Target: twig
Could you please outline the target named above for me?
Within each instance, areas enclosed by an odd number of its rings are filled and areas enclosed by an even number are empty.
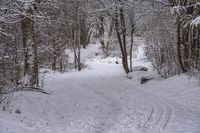
[[[31,87],[27,86],[25,87],[18,87],[12,90],[3,92],[0,92],[0,94],[7,94],[19,91],[27,91],[40,92],[44,94],[48,94],[49,96],[49,93],[40,88],[36,87],[33,87],[29,86]]]

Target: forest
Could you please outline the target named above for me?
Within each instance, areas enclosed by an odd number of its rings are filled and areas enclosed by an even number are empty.
[[[200,0],[0,0],[0,108],[4,111],[10,109],[10,103],[17,104],[17,100],[13,98],[15,94],[22,93],[33,93],[37,95],[51,95],[51,91],[49,91],[45,85],[51,83],[48,81],[48,73],[56,73],[68,75],[74,72],[72,79],[78,74],[82,74],[86,71],[85,75],[89,77],[87,71],[92,65],[86,63],[90,55],[84,55],[84,53],[89,53],[90,47],[94,47],[98,45],[99,49],[89,54],[94,54],[94,61],[100,60],[108,60],[111,58],[117,58],[113,64],[120,67],[119,71],[124,71],[122,75],[126,75],[126,80],[132,80],[138,76],[133,74],[136,66],[134,58],[138,55],[137,51],[141,44],[136,41],[137,38],[142,38],[144,56],[144,60],[150,64],[152,69],[160,80],[169,80],[174,77],[183,75],[190,79],[194,79],[199,85],[200,75]],[[107,68],[106,65],[100,68],[102,73],[113,73],[112,67]],[[161,133],[168,125],[164,124],[161,129],[152,131],[152,133]],[[126,133],[118,129],[110,131],[109,133]],[[67,77],[65,82],[69,82],[69,86],[73,86],[74,82],[70,84],[71,79]],[[116,76],[111,77],[112,84],[118,84],[114,80]],[[97,131],[93,133],[107,133],[107,130]],[[200,133],[200,128],[195,131],[191,133]],[[179,133],[178,131],[171,132],[167,130],[166,133]],[[198,119],[197,126],[200,127],[200,119]],[[76,133],[76,130],[70,131],[66,130],[70,133]],[[149,75],[146,80],[152,79]],[[90,131],[83,130],[86,133],[90,133]],[[189,133],[189,131],[181,132],[180,133]],[[123,85],[130,81],[124,81]],[[99,85],[95,81],[94,86]],[[99,60],[95,58],[101,56]],[[109,100],[109,95],[105,97]],[[183,84],[184,80],[179,82]],[[148,133],[151,132],[149,128]],[[141,133],[146,132],[142,130]],[[51,132],[57,133],[58,131]],[[157,113],[159,114],[159,108]]]

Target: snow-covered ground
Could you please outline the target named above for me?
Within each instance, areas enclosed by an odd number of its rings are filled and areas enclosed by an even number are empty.
[[[143,72],[135,71],[131,73],[132,79],[127,79],[120,64],[116,64],[115,62],[121,60],[117,58],[110,58],[102,59],[98,57],[88,58],[94,55],[95,51],[97,50],[97,46],[90,46],[90,52],[84,51],[86,63],[90,66],[90,69],[86,69],[81,72],[51,73],[46,75],[46,79],[44,85],[44,89],[51,94],[50,95],[46,95],[34,92],[26,92],[16,93],[14,98],[16,98],[7,111],[0,111],[0,133],[200,133],[200,88],[196,83],[194,79],[189,80],[186,75],[176,76],[166,80],[154,80],[142,85],[140,83],[140,78],[145,75],[146,76],[150,75],[156,77],[151,69],[149,72]],[[134,66],[145,66],[150,67],[149,63],[137,59],[141,56],[134,60]],[[16,108],[21,110],[20,114],[15,113]],[[140,48],[139,53],[143,52]]]

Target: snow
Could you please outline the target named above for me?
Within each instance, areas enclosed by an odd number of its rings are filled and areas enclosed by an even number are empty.
[[[88,46],[87,49],[83,49],[82,47],[81,52],[81,62],[85,62],[86,60],[87,59],[95,55],[95,53],[97,53],[100,47],[98,46],[100,45],[94,44],[89,44],[89,48]],[[73,50],[71,50],[67,49],[66,52],[68,55],[69,60],[68,58],[69,62],[69,63],[73,63],[74,59]]]
[[[194,19],[191,23],[192,26],[196,26],[200,25],[200,16],[198,16],[198,17]]]
[[[90,69],[85,69],[81,72],[51,73],[47,74],[45,79],[44,88],[51,95],[46,95],[34,92],[24,92],[16,93],[8,111],[0,111],[0,133],[200,133],[200,88],[194,79],[188,79],[186,75],[176,76],[166,80],[160,80],[151,67],[150,63],[141,60],[142,46],[138,52],[139,58],[133,60],[134,67],[137,66],[144,66],[149,68],[149,72],[135,71],[131,73],[132,79],[129,80],[124,73],[120,64],[115,64],[116,60],[120,62],[120,58],[112,57],[102,59],[93,55],[98,49],[98,45],[89,45],[89,50],[83,50],[84,58],[83,58],[90,67]],[[143,85],[140,84],[140,78],[145,75],[151,75],[158,78]],[[20,109],[21,113],[19,114],[14,113],[16,109]]]
[[[171,14],[174,14],[181,15],[187,11],[187,9],[183,6],[173,6],[175,7],[171,8]]]

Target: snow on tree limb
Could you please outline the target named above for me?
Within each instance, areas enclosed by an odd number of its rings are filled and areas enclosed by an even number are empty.
[[[194,19],[191,23],[191,26],[195,26],[196,27],[200,26],[200,16],[198,16],[198,17]]]

